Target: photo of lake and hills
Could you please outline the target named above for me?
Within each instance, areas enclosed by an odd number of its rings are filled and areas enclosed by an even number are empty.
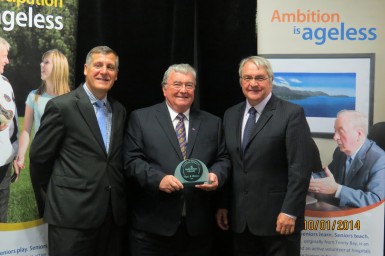
[[[313,73],[303,72],[299,73],[293,72],[274,72],[273,93],[278,97],[284,99],[302,106],[307,117],[316,117],[335,118],[338,112],[343,109],[354,110],[356,109],[356,73]]]

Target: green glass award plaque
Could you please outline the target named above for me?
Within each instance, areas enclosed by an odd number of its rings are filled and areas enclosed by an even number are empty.
[[[186,185],[194,185],[199,184],[208,183],[208,169],[206,165],[201,161],[196,159],[186,159],[179,164],[175,170],[175,172],[174,176],[182,183]]]

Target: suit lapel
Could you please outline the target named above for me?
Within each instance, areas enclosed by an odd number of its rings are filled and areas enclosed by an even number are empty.
[[[252,133],[251,133],[249,141],[245,148],[249,147],[248,146],[262,129],[268,122],[274,114],[274,112],[276,108],[276,99],[273,94],[271,97],[271,98],[266,105],[263,111],[260,115],[257,122],[254,126]]]
[[[246,106],[246,104],[245,102],[239,107],[238,112],[239,112],[236,116],[237,120],[236,121],[238,124],[236,128],[236,139],[238,146],[239,149],[242,149],[242,128],[243,118]],[[240,150],[242,153],[243,155],[243,152],[244,151]]]
[[[111,132],[110,137],[109,151],[112,152],[113,146],[116,145],[116,141],[115,140],[119,138],[116,134],[117,129],[121,124],[122,120],[122,116],[121,109],[116,107],[116,102],[114,99],[108,98],[108,100],[112,110]]]
[[[196,141],[198,132],[199,132],[201,121],[197,112],[197,111],[191,108],[190,115],[189,124],[189,128],[188,139],[186,157],[189,159]]]
[[[177,138],[172,122],[169,112],[167,108],[166,102],[162,102],[164,103],[159,104],[157,109],[156,110],[157,114],[156,112],[155,118],[156,116],[157,121],[163,130],[173,148],[178,155],[181,160],[183,160],[183,156]]]
[[[345,184],[349,184],[353,179],[363,165],[367,152],[370,148],[370,141],[368,140],[366,140],[360,150],[358,151],[356,156],[353,162],[346,178]]]
[[[96,139],[99,145],[106,154],[106,151],[103,140],[98,123],[96,117],[94,109],[90,101],[88,96],[81,85],[76,90],[77,94],[76,95],[78,99],[77,104],[79,111],[87,124],[91,132]]]
[[[335,172],[333,174],[335,179],[337,183],[342,184],[346,184],[345,175],[345,171],[346,173],[345,169],[346,155],[342,153],[345,157],[341,157],[338,163],[337,162],[337,167]],[[344,170],[344,171],[340,171],[343,170]]]

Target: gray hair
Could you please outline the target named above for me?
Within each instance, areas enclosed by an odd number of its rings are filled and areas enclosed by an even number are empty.
[[[167,81],[172,71],[179,73],[186,74],[184,75],[192,74],[194,79],[194,84],[196,84],[196,72],[194,68],[188,64],[174,64],[169,67],[164,74],[162,82],[162,86],[164,87],[167,85]]]
[[[362,113],[358,111],[352,110],[342,110],[337,113],[337,118],[341,116],[347,116],[350,123],[353,127],[355,129],[360,128],[364,130],[365,135],[369,134],[368,133],[368,120],[367,116]]]
[[[7,40],[3,39],[5,38],[0,37],[0,47],[5,47],[7,50],[8,52],[10,49],[10,45]]]
[[[266,70],[269,77],[273,78],[274,75],[272,67],[270,62],[266,59],[262,57],[258,56],[250,56],[246,58],[242,59],[239,65],[239,76],[241,79],[242,75],[242,70],[244,66],[247,62],[251,62],[255,64],[258,68],[263,68]]]
[[[86,57],[86,65],[88,66],[91,64],[92,60],[93,54],[99,54],[106,55],[111,53],[115,55],[116,56],[116,60],[115,64],[117,71],[119,67],[119,58],[117,54],[114,50],[107,46],[96,46],[90,50]]]

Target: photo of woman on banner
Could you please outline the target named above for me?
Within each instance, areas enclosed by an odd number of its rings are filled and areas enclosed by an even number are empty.
[[[24,125],[20,135],[19,144],[19,148],[16,161],[18,166],[23,169],[25,168],[25,155],[28,148],[31,137],[32,127],[33,129],[33,137],[39,129],[41,118],[44,112],[47,102],[54,97],[64,94],[70,91],[69,80],[69,67],[67,58],[62,52],[56,49],[52,49],[44,53],[40,65],[42,84],[36,89],[31,91],[28,95],[25,104]],[[33,186],[39,215],[40,219],[43,215],[44,207],[44,193],[41,189]]]
[[[335,131],[333,139],[337,142],[338,146],[334,152],[332,162],[320,172],[313,172],[312,178],[309,185],[309,192],[313,192],[318,201],[323,201],[336,206],[344,208],[355,208],[367,206],[379,202],[385,198],[385,152],[373,141],[367,138],[368,128],[368,120],[366,116],[358,111],[348,110],[342,110],[337,115],[334,127]]]

